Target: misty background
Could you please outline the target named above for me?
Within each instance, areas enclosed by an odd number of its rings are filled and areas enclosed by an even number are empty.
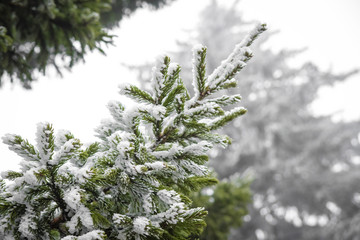
[[[254,57],[239,77],[239,88],[235,91],[243,96],[242,105],[250,111],[245,116],[222,130],[234,140],[230,149],[213,151],[210,164],[222,180],[235,176],[251,179],[252,201],[241,228],[234,227],[228,239],[360,239],[360,189],[359,185],[360,149],[360,75],[355,70],[360,67],[360,14],[360,4],[357,0],[306,1],[265,0],[219,1],[203,0],[199,1],[177,0],[159,10],[140,9],[120,23],[120,27],[110,32],[116,36],[114,45],[105,49],[107,56],[96,53],[87,54],[85,63],[80,63],[61,78],[54,73],[39,77],[32,90],[26,90],[15,84],[6,83],[0,90],[0,135],[16,133],[32,141],[35,137],[36,123],[46,121],[53,123],[55,130],[67,129],[84,142],[96,141],[93,130],[108,114],[106,107],[107,102],[119,98],[117,85],[128,82],[146,86],[153,59],[162,52],[167,52],[173,60],[183,67],[182,78],[189,84],[191,53],[192,46],[200,42],[208,47],[208,72],[212,71],[257,21],[267,22],[269,31],[258,40],[253,48]],[[1,170],[17,170],[20,158],[0,143]]]

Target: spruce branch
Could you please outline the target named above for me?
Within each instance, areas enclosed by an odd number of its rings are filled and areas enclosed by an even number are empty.
[[[193,47],[193,58],[192,62],[193,64],[193,70],[192,68],[193,74],[193,85],[195,93],[195,96],[199,98],[200,99],[204,97],[203,95],[205,92],[206,76],[205,78],[206,70],[206,54],[207,48],[200,44]]]
[[[213,102],[219,105],[220,106],[224,107],[230,105],[240,102],[242,98],[240,98],[242,97],[238,94],[230,96],[225,95],[221,97],[218,98],[208,99],[201,101],[200,104],[212,103]]]
[[[221,65],[214,70],[212,74],[209,75],[208,79],[208,83],[206,87],[207,93],[207,96],[210,92],[214,92],[224,88],[235,86],[234,82],[233,77],[246,66],[246,64],[251,58],[253,56],[251,50],[248,48],[259,35],[266,30],[266,24],[260,24],[255,28],[246,36],[242,42],[236,45],[233,51],[228,58],[222,61]]]
[[[174,87],[176,82],[179,81],[180,77],[179,75],[181,70],[181,68],[178,64],[170,63],[168,72],[169,72],[168,76],[165,80],[164,83],[164,87],[162,90],[162,92],[158,100],[161,102],[167,97],[170,92]],[[163,105],[165,106],[164,103]],[[177,86],[179,86],[178,84]]]
[[[31,161],[38,161],[40,157],[39,152],[35,149],[33,145],[28,142],[28,141],[23,139],[21,136],[12,134],[6,134],[2,139],[4,143],[4,144],[9,145],[9,149],[13,151],[21,157],[23,157]]]
[[[222,127],[229,122],[238,117],[245,114],[247,111],[246,109],[242,107],[239,107],[225,113],[224,116],[219,117],[215,119],[208,125],[211,130],[215,130]]]
[[[251,32],[246,35],[239,45],[239,47],[247,47],[251,46],[255,39],[259,37],[260,34],[267,30],[267,25],[265,23],[261,23],[257,25]]]
[[[153,94],[153,99],[154,97],[156,103],[159,103],[162,90],[163,90],[165,81],[167,77],[169,65],[170,63],[170,59],[168,56],[164,55],[165,56],[159,56],[156,62],[155,68],[154,66],[153,68],[152,77],[153,89],[154,93]]]
[[[135,100],[137,100],[140,102],[144,102],[152,104],[156,103],[152,96],[148,92],[141,90],[137,87],[133,85],[127,85],[126,87],[125,85],[121,91],[123,94],[131,97]]]

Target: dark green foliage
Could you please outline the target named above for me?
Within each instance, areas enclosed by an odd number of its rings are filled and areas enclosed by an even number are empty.
[[[236,228],[242,224],[242,217],[249,213],[247,211],[247,206],[251,201],[251,196],[248,182],[240,179],[233,179],[230,181],[223,181],[213,188],[203,189],[202,191],[192,194],[193,206],[204,206],[208,213],[206,220],[207,225],[204,231],[201,235],[200,239],[207,240],[226,240],[229,234],[231,228]]]
[[[131,85],[127,87],[126,87],[123,89],[124,95],[127,95],[132,97],[136,99],[140,102],[153,103],[155,102],[151,95],[147,92],[142,90],[135,86]]]
[[[202,48],[193,53],[196,54],[199,56],[199,63],[197,67],[194,72],[196,75],[194,76],[196,80],[195,82],[196,84],[196,89],[198,90],[199,94],[203,94],[207,91],[205,89],[205,85],[206,79],[203,78],[204,75],[205,77],[206,65],[206,60],[205,62],[206,54],[206,48]]]
[[[143,7],[150,7],[153,9],[157,9],[173,1],[174,0],[112,0],[111,3],[111,11],[106,11],[101,13],[101,23],[107,28],[112,28],[119,25],[119,22],[125,17],[129,15],[133,12],[138,8]]]
[[[87,52],[97,50],[104,53],[103,49],[104,45],[112,42],[112,37],[107,33],[106,28],[117,26],[119,21],[137,8],[145,6],[152,6],[156,9],[170,1],[162,0],[115,0],[117,1],[106,0],[102,1],[98,0],[83,1],[73,0],[43,0],[39,1],[29,0],[21,1],[5,0],[0,2],[0,86],[4,79],[10,78],[11,82],[15,79],[19,79],[22,84],[25,88],[31,88],[31,81],[35,80],[38,72],[44,74],[49,66],[53,66],[60,74],[63,67],[70,68],[77,62],[84,59]]]

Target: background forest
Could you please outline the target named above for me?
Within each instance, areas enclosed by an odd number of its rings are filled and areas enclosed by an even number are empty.
[[[253,195],[253,203],[242,227],[232,231],[230,239],[273,239],[356,239],[360,234],[359,229],[360,211],[359,189],[360,121],[340,122],[333,122],[330,116],[314,116],[309,107],[316,98],[319,88],[345,80],[355,72],[351,71],[341,74],[335,74],[330,71],[322,71],[313,63],[307,62],[299,67],[293,67],[289,64],[290,58],[295,58],[302,52],[298,49],[290,50],[285,49],[275,52],[263,47],[275,32],[270,32],[258,41],[255,48],[256,56],[240,78],[237,92],[243,96],[243,103],[249,110],[248,116],[237,120],[228,127],[223,130],[234,139],[229,151],[216,151],[211,164],[221,178],[228,178],[234,174],[250,175],[253,180],[251,187]],[[239,13],[231,8],[223,8],[214,2],[203,11],[202,22],[197,29],[198,35],[197,42],[202,42],[211,49],[220,49],[215,52],[209,52],[208,68],[212,69],[224,58],[224,54],[246,32],[247,26],[253,23],[244,21]],[[185,51],[181,51],[178,59],[186,59]],[[182,45],[183,50],[188,48],[188,43]]]

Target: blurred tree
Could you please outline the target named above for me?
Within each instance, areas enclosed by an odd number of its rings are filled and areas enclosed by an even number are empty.
[[[0,86],[3,81],[5,76],[10,78],[11,83],[15,79],[19,79],[25,88],[31,88],[31,83],[35,78],[34,73],[38,71],[45,74],[47,67],[52,64],[60,75],[62,67],[71,68],[77,61],[82,60],[87,52],[96,49],[103,53],[102,44],[112,43],[111,37],[105,30],[117,26],[123,17],[128,15],[140,7],[149,6],[156,8],[160,7],[173,0],[107,0],[103,1],[95,0],[86,1],[70,0],[66,1],[58,0],[27,1],[11,0],[0,1]]]
[[[244,71],[236,91],[241,93],[244,99],[243,104],[250,110],[247,118],[236,120],[224,131],[234,139],[230,151],[214,152],[211,164],[222,179],[237,173],[252,173],[255,179],[251,186],[254,202],[242,228],[233,231],[229,239],[337,239],[350,240],[360,236],[360,189],[359,185],[360,177],[360,146],[359,142],[360,121],[336,122],[332,121],[332,116],[314,116],[310,106],[317,97],[318,90],[325,86],[331,86],[346,79],[357,72],[353,71],[342,74],[335,74],[330,71],[322,71],[313,63],[306,63],[299,67],[292,67],[288,62],[303,50],[283,50],[275,52],[265,47],[274,32],[263,36],[254,46],[256,54],[251,63]],[[215,0],[203,11],[200,22],[195,30],[194,38],[186,42],[179,43],[181,50],[172,57],[182,63],[184,80],[187,74],[192,74],[190,67],[186,63],[190,57],[186,52],[194,42],[200,42],[212,49],[218,49],[208,53],[207,69],[212,71],[230,50],[230,47],[240,39],[252,23],[243,20],[242,15],[236,9],[239,1],[235,1],[229,8],[219,5]],[[140,72],[145,78],[148,73]]]
[[[242,217],[248,214],[247,206],[251,201],[251,196],[249,186],[249,181],[237,177],[230,180],[224,180],[212,188],[206,188],[199,192],[194,193],[191,197],[194,207],[204,207],[208,212],[206,219],[206,227],[200,238],[202,240],[226,240],[230,232],[231,228],[236,228],[242,225]]]

